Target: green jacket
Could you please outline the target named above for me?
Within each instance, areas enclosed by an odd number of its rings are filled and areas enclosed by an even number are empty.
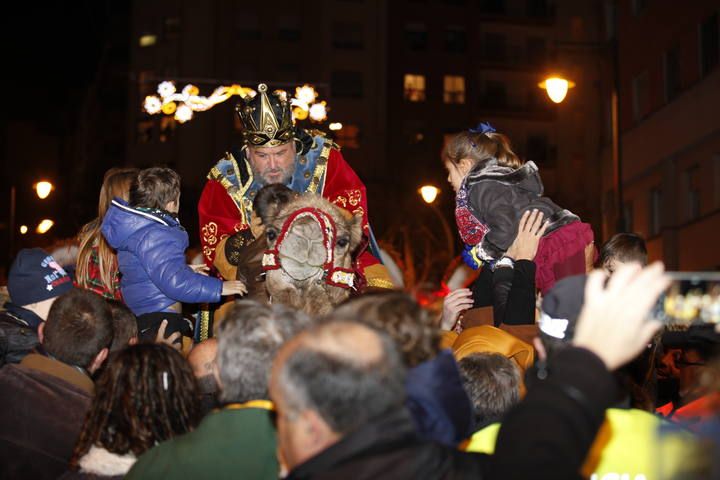
[[[233,404],[221,410],[208,414],[194,431],[163,443],[149,450],[140,457],[125,478],[129,480],[135,479],[234,478],[277,480],[279,470],[276,452],[276,435],[268,409]]]

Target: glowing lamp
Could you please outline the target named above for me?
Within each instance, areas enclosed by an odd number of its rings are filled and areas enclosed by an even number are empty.
[[[46,233],[53,227],[54,223],[52,220],[48,219],[43,219],[38,225],[36,229],[36,232],[40,234],[44,234]]]
[[[537,85],[541,88],[545,89],[550,99],[555,103],[561,103],[565,98],[569,89],[575,87],[575,83],[560,77],[549,77]]]
[[[46,199],[54,188],[53,184],[47,181],[41,181],[36,183],[34,187],[36,191],[37,195],[40,199]]]
[[[437,187],[430,185],[426,185],[419,188],[419,192],[421,196],[426,203],[431,204],[435,201],[440,191]]]

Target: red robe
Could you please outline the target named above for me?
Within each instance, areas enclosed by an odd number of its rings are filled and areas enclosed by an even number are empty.
[[[224,244],[224,240],[238,231],[248,229],[252,207],[252,200],[242,194],[247,188],[236,189],[215,167],[209,175],[198,205],[201,242],[204,257],[208,266],[212,266],[219,246]],[[357,175],[345,160],[336,145],[328,141],[323,148],[320,159],[315,166],[312,180],[306,191],[320,194],[325,198],[353,214],[361,213],[363,217],[363,230],[369,234],[366,190],[364,185]],[[360,255],[358,260],[361,272],[365,277],[369,287],[392,288],[392,283],[384,266],[367,250]],[[229,154],[226,160],[231,160],[239,177],[239,162],[245,162],[245,167],[249,172],[249,166],[244,159],[237,160]],[[248,188],[251,180],[245,183]]]

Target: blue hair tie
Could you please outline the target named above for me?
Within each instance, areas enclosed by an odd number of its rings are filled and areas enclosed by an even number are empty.
[[[488,122],[480,122],[476,128],[470,128],[468,132],[475,133],[485,134],[490,133],[495,133],[496,129]]]

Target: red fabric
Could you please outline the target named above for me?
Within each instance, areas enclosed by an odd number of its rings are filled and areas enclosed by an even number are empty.
[[[697,399],[681,407],[675,409],[673,403],[670,402],[656,409],[656,413],[673,420],[681,422],[691,430],[695,430],[705,421],[716,416],[720,408],[720,393],[712,393]]]
[[[206,264],[211,267],[215,256],[215,249],[220,240],[227,236],[231,235],[243,228],[249,227],[242,224],[240,213],[237,206],[224,187],[217,180],[208,180],[203,190],[198,206],[201,247]]]
[[[541,239],[535,259],[536,267],[536,287],[544,294],[553,287],[556,282],[567,276],[586,274],[585,248],[595,240],[591,225],[577,221],[559,228]]]
[[[208,180],[203,190],[198,206],[201,246],[206,264],[211,267],[215,256],[215,248],[222,239],[242,229],[249,228],[248,224],[243,224],[238,208],[223,186],[217,180]],[[330,201],[354,214],[362,212],[364,233],[369,233],[368,220],[366,190],[363,183],[345,160],[338,150],[332,149],[329,155],[325,177],[325,183],[322,196]],[[377,264],[380,262],[367,251],[360,255],[359,262],[361,269]]]
[[[340,151],[332,149],[329,156],[325,183],[322,196],[353,214],[361,213],[363,217],[362,225],[364,233],[369,235],[369,228],[366,189],[363,183],[351,167],[344,159]],[[357,259],[361,270],[381,262],[366,249]]]

